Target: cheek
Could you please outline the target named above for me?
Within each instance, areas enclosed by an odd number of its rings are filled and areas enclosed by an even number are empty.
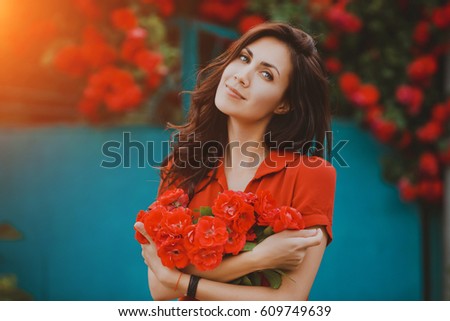
[[[268,86],[260,85],[262,86],[257,86],[257,91],[254,96],[255,98],[255,103],[257,103],[261,106],[264,106],[264,109],[274,109],[281,103],[282,97],[282,92],[280,89],[272,87],[273,86]]]

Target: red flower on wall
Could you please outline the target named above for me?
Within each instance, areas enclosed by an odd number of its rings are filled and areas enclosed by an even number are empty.
[[[330,73],[335,74],[339,73],[340,72],[342,68],[342,64],[340,60],[336,58],[332,57],[325,59],[325,64],[326,68]]]
[[[420,181],[417,186],[418,190],[418,194],[419,194],[421,198],[429,202],[436,202],[442,199],[443,195],[443,182],[438,179],[425,179],[427,180]]]
[[[364,84],[366,85],[361,85],[358,89],[351,94],[350,99],[356,106],[364,108],[372,105],[376,105],[379,99],[380,94],[379,93],[378,89],[373,85],[369,84]]]
[[[422,81],[427,80],[434,75],[437,69],[437,63],[434,57],[430,55],[425,55],[427,56],[422,56],[417,58],[408,65],[407,70],[408,75],[412,81]]]
[[[72,0],[73,3],[76,9],[89,19],[94,20],[99,19],[101,16],[101,10],[94,0]]]
[[[370,124],[371,129],[375,137],[380,141],[385,143],[390,141],[393,137],[397,130],[397,126],[394,122],[383,119],[380,117],[373,119]]]
[[[399,103],[407,107],[407,113],[410,115],[417,115],[420,111],[422,106],[423,100],[423,92],[419,88],[411,86],[406,85],[402,85],[397,88],[396,94],[396,98]]]
[[[200,14],[209,19],[216,20],[224,23],[228,23],[238,17],[243,11],[246,7],[246,0],[203,0],[200,5]]]
[[[416,199],[418,194],[417,187],[412,184],[408,178],[402,177],[399,181],[397,185],[399,189],[401,199],[408,202],[412,201]]]
[[[150,4],[154,6],[160,12],[162,16],[167,17],[171,16],[173,13],[175,9],[174,1],[172,0],[142,0],[140,1],[144,4]]]
[[[443,129],[440,123],[433,121],[429,121],[423,126],[417,129],[416,134],[417,138],[422,142],[427,143],[432,143],[436,141],[441,135],[443,131]]]
[[[84,98],[90,100],[99,104],[104,103],[108,110],[116,112],[132,109],[138,106],[142,100],[142,92],[139,86],[135,82],[132,75],[126,71],[115,67],[109,66],[96,73],[91,75],[88,81],[88,85],[84,92]]]
[[[413,37],[414,40],[417,44],[422,45],[426,44],[429,41],[430,37],[430,26],[428,22],[426,21],[420,21],[416,26],[414,30]]]
[[[339,85],[342,91],[347,97],[351,97],[352,94],[357,91],[361,84],[360,83],[360,78],[354,73],[350,72],[346,72],[339,77]]]
[[[432,20],[434,24],[437,28],[443,29],[449,26],[450,26],[450,4],[448,4],[442,7],[435,8],[432,13]]]
[[[120,8],[113,11],[112,11],[110,15],[113,25],[118,29],[124,31],[128,31],[137,27],[138,25],[137,18],[132,10],[128,8]]]
[[[439,171],[439,163],[438,159],[435,154],[434,154],[430,152],[425,152],[420,156],[419,163],[419,169],[421,174],[434,177],[438,175]]]
[[[336,28],[341,31],[349,33],[355,33],[359,31],[362,27],[362,23],[360,19],[354,15],[346,11],[345,10],[345,3],[344,6],[342,1],[333,6],[326,12],[325,17],[326,20],[331,26]]]
[[[122,44],[121,49],[121,56],[125,61],[133,63],[135,62],[135,55],[140,51],[146,49],[147,45],[146,46],[147,32],[145,29],[139,27],[131,30],[127,32],[126,37]]]
[[[265,20],[263,17],[262,17],[258,15],[250,15],[243,18],[242,18],[238,26],[239,31],[243,34],[252,28],[266,21]]]
[[[63,48],[59,51],[55,57],[54,62],[55,67],[60,71],[76,77],[85,75],[89,67],[87,62],[85,59],[81,49],[77,46],[73,45],[70,45]]]

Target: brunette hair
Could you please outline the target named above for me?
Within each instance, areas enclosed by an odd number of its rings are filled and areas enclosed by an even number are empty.
[[[323,63],[317,51],[313,38],[303,31],[284,23],[264,23],[250,30],[233,43],[228,49],[199,72],[196,85],[191,97],[191,104],[186,124],[179,126],[168,124],[168,128],[177,130],[172,139],[172,152],[163,160],[161,174],[162,186],[168,186],[175,183],[186,191],[191,199],[194,194],[195,187],[205,178],[210,170],[214,169],[213,175],[203,188],[207,186],[217,171],[218,158],[224,156],[224,147],[228,144],[227,117],[215,105],[215,95],[223,72],[227,65],[238,56],[246,46],[263,37],[273,37],[285,43],[290,50],[293,69],[284,99],[291,109],[287,114],[274,114],[266,129],[264,140],[267,148],[281,150],[290,150],[304,154],[326,157],[330,153],[331,139],[330,130],[331,114],[329,104],[329,88],[327,76]],[[326,151],[316,146],[327,146]]]

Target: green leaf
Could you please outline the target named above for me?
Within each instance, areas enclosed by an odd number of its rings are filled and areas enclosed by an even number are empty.
[[[251,281],[254,286],[260,286],[261,284],[261,274],[258,272],[254,272],[247,275]]]
[[[265,236],[269,236],[273,234],[274,234],[272,227],[268,226],[268,227],[264,229],[264,234]]]
[[[242,278],[237,278],[239,279],[236,279],[228,283],[230,283],[236,285],[237,285],[241,284]]]
[[[273,270],[276,271],[276,272],[281,274],[281,275],[286,277],[293,282],[296,283],[295,279],[294,279],[288,275],[288,274],[281,270],[277,269]]]
[[[252,286],[252,283],[248,276],[244,276],[243,278],[242,276],[242,280],[241,284],[249,286]]]
[[[281,274],[277,272],[274,270],[264,270],[263,273],[265,277],[266,277],[270,284],[271,288],[276,289],[278,289],[281,285],[282,277],[281,279]]]
[[[200,216],[214,216],[212,212],[212,211],[211,207],[207,206],[201,206],[200,209]]]
[[[253,250],[256,246],[257,244],[253,242],[246,242],[243,249],[240,251],[243,251],[244,252]]]

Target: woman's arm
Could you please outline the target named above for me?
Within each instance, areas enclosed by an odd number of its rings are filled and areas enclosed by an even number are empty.
[[[321,231],[317,235],[320,240],[319,246],[309,247],[299,268],[288,273],[288,277],[284,277],[280,288],[276,290],[267,287],[245,286],[226,284],[205,279],[201,279],[198,286],[196,297],[201,300],[306,300],[312,285],[325,249],[327,240],[326,234],[321,227]],[[152,270],[149,269],[149,286],[155,300],[167,300],[182,296],[186,294],[190,276],[184,273],[180,274],[177,270],[171,270],[165,267],[161,264],[159,259],[153,259],[150,266]],[[153,245],[143,245],[143,253],[144,257],[155,258],[156,251]]]
[[[320,244],[320,239],[316,237],[317,229],[313,228],[297,231],[286,231],[275,234],[256,246],[254,250],[242,253],[238,255],[228,257],[222,261],[218,267],[210,271],[200,271],[191,265],[184,269],[183,272],[211,280],[222,282],[227,282],[231,281],[255,271],[276,268],[290,270],[297,268],[303,259],[306,248]],[[278,249],[286,249],[281,251]]]

